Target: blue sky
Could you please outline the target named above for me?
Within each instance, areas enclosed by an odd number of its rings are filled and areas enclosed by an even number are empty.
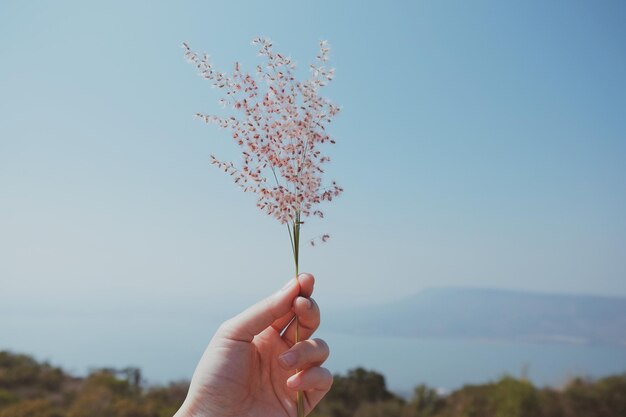
[[[225,299],[244,304],[286,282],[292,270],[288,238],[282,226],[257,211],[252,200],[209,164],[209,154],[230,155],[234,149],[225,132],[192,119],[193,113],[219,111],[218,96],[183,58],[181,41],[210,54],[216,66],[227,69],[238,59],[250,68],[259,61],[249,40],[258,35],[266,36],[304,68],[314,57],[319,39],[329,39],[336,77],[326,94],[344,108],[330,130],[338,139],[329,173],[347,192],[327,209],[325,221],[308,223],[304,235],[332,234],[328,245],[304,250],[301,267],[318,275],[317,297],[328,305],[377,303],[392,300],[431,286],[483,286],[557,292],[626,295],[626,31],[624,2],[541,1],[413,2],[286,2],[33,2],[3,1],[0,10],[0,303],[28,306],[110,306],[136,304],[148,306],[206,304],[218,307]]]

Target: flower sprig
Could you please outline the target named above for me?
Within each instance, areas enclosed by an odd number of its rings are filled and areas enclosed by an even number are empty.
[[[269,39],[257,37],[251,43],[259,48],[259,55],[265,58],[265,64],[257,65],[254,74],[243,71],[239,63],[235,62],[232,74],[226,74],[215,69],[206,53],[200,56],[183,43],[184,53],[187,60],[196,66],[200,75],[225,93],[218,104],[232,109],[239,115],[226,117],[196,113],[196,117],[207,123],[212,123],[230,131],[232,138],[242,150],[240,164],[229,161],[223,161],[211,155],[211,163],[232,177],[235,183],[245,191],[255,193],[257,197],[257,207],[287,226],[295,265],[296,278],[298,276],[300,233],[304,218],[311,216],[324,217],[320,204],[331,201],[342,193],[343,189],[334,181],[326,185],[322,182],[323,166],[330,162],[330,157],[322,153],[321,145],[337,143],[327,132],[326,127],[339,112],[339,107],[320,95],[320,90],[334,78],[334,69],[326,67],[329,57],[329,47],[327,41],[321,41],[315,62],[310,65],[310,77],[304,81],[299,81],[294,74],[296,65],[290,57],[275,52]],[[303,392],[297,391],[297,411],[299,417],[304,417]],[[310,240],[311,245],[329,240],[328,233]],[[295,316],[296,342],[300,341],[298,316]]]
[[[187,43],[183,44],[186,59],[196,66],[200,76],[212,82],[213,86],[225,92],[219,103],[238,112],[240,116],[223,117],[198,113],[197,117],[207,123],[212,123],[231,131],[231,137],[242,150],[242,157],[239,164],[229,161],[222,161],[211,154],[211,163],[231,176],[236,184],[246,192],[257,194],[257,207],[283,223],[293,223],[298,213],[301,218],[311,216],[324,217],[319,204],[339,196],[343,190],[335,181],[324,187],[322,182],[323,166],[331,161],[320,149],[320,145],[328,143],[334,144],[336,140],[326,132],[326,127],[339,112],[340,108],[319,94],[319,90],[333,79],[335,69],[327,68],[329,49],[327,41],[321,41],[316,63],[310,65],[311,76],[301,83],[294,75],[296,65],[292,59],[274,51],[270,40],[256,37],[251,43],[259,48],[259,54],[267,59],[265,65],[257,65],[254,75],[243,71],[237,61],[231,75],[216,70],[206,54],[201,57],[190,49]]]

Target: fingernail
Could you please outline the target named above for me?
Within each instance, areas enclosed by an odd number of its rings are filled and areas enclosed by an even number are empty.
[[[284,353],[279,356],[279,360],[283,366],[284,367],[288,369],[295,365],[297,358],[296,359],[296,354],[293,352],[288,351]]]
[[[299,375],[292,375],[286,382],[287,386],[290,388],[297,388],[300,384],[300,378],[297,376]]]
[[[307,305],[307,309],[311,309],[313,307],[313,303],[310,299],[306,298]]]

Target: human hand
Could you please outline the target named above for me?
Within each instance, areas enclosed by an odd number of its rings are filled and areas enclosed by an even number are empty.
[[[223,323],[214,335],[195,370],[187,397],[175,417],[293,417],[297,415],[296,404],[296,390],[303,390],[305,414],[309,413],[328,391],[332,384],[332,376],[329,371],[321,366],[330,353],[326,343],[319,339],[309,339],[320,323],[320,311],[315,301],[310,297],[313,291],[314,277],[309,274],[300,274],[298,279],[292,279],[279,291]],[[295,326],[294,315],[298,316],[300,324],[300,342],[295,344]],[[294,375],[296,369],[302,370]]]

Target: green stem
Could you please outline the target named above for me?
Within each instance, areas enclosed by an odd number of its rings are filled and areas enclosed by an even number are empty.
[[[299,210],[296,214],[293,224],[293,235],[290,230],[290,239],[292,242],[292,246],[294,258],[296,278],[297,280],[299,273],[299,240],[301,220]],[[296,399],[297,403],[297,417],[304,417],[304,400],[302,391],[297,391],[297,395]],[[296,332],[295,343],[300,342],[300,329],[298,316],[296,314],[295,319]],[[300,369],[296,369],[296,373],[300,372]]]

